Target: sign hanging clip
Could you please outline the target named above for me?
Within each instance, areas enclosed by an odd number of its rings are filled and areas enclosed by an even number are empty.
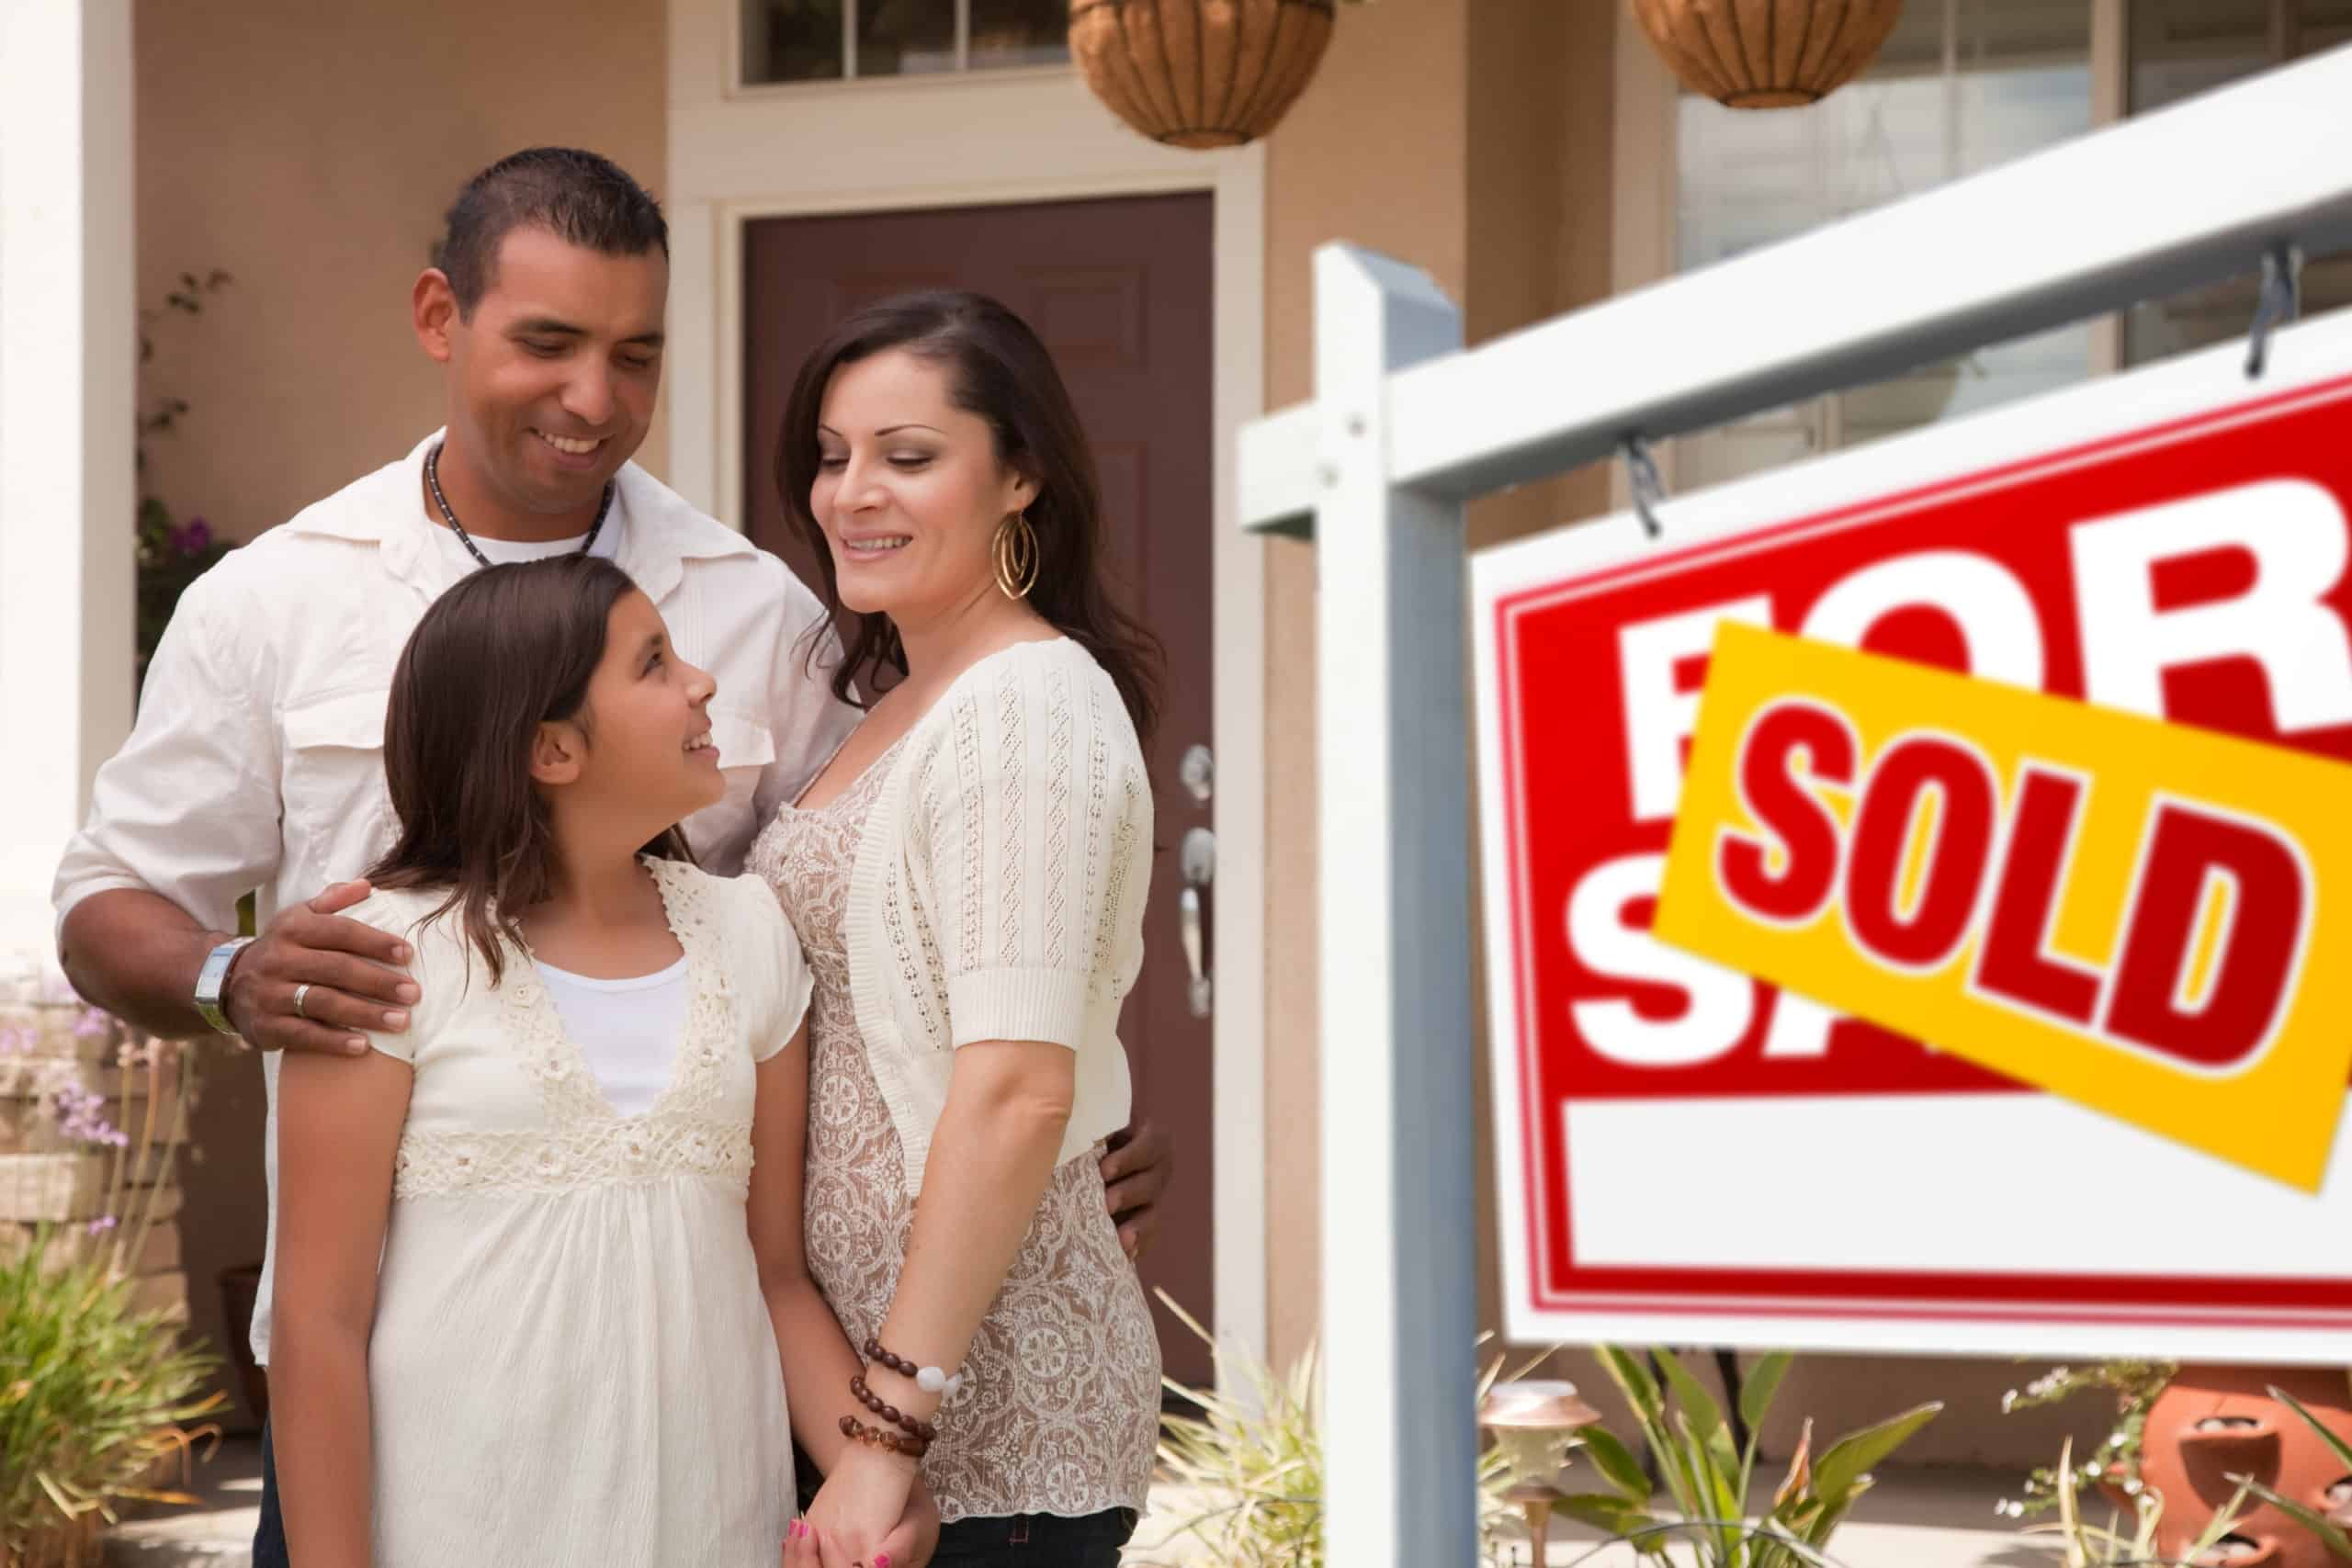
[[[1665,500],[1664,487],[1645,438],[1637,432],[1621,438],[1620,449],[1627,467],[1631,504],[1647,536],[1655,541],[1662,536],[1662,527],[1654,509]]]
[[[2270,334],[2276,327],[2294,322],[2300,314],[2300,277],[2302,262],[2301,246],[2283,241],[2264,252],[2256,307],[2251,326],[2246,374],[2249,379],[2261,378],[2266,366]]]

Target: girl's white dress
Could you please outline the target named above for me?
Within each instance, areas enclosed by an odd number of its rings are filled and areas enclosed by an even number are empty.
[[[788,922],[760,881],[719,879],[679,863],[648,862],[689,965],[690,1001],[669,1085],[644,1115],[619,1117],[606,1101],[524,952],[510,952],[496,990],[453,915],[415,934],[413,974],[424,994],[408,1035],[374,1037],[376,1048],[414,1064],[414,1088],[399,1156],[370,1356],[376,1562],[381,1568],[629,1563],[634,1568],[775,1568],[793,1510],[794,1477],[780,1364],[745,1228],[754,1067],[787,1043],[807,1009],[811,981]],[[404,937],[440,895],[378,892],[353,913]]]

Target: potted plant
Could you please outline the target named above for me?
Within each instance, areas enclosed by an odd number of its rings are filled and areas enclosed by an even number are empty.
[[[1320,1359],[1311,1347],[1284,1375],[1219,1343],[1162,1290],[1158,1297],[1189,1329],[1208,1344],[1220,1371],[1219,1389],[1193,1389],[1167,1380],[1167,1391],[1200,1415],[1164,1415],[1159,1455],[1161,1472],[1194,1507],[1173,1532],[1197,1540],[1218,1568],[1324,1568],[1322,1453],[1317,1421],[1320,1402]],[[1517,1532],[1519,1516],[1511,1456],[1498,1445],[1482,1451],[1476,1469],[1481,1540],[1488,1561],[1499,1561],[1506,1538]],[[1478,1384],[1482,1399],[1503,1375],[1499,1359],[1487,1367]],[[1149,1556],[1130,1553],[1149,1568]]]
[[[1129,126],[1161,143],[1196,151],[1241,145],[1270,131],[1307,87],[1329,44],[1339,0],[1070,0],[1069,40],[1072,57],[1095,95]]]
[[[181,1342],[187,1315],[185,1276],[178,1270],[176,1160],[193,1093],[188,1055],[175,1043],[134,1037],[105,1013],[79,1005],[55,976],[0,990],[0,1568],[96,1568],[97,1534],[126,1501],[195,1502],[183,1491],[192,1444],[216,1429],[192,1426],[222,1407],[221,1396],[206,1393],[215,1359]]]
[[[1889,1457],[1940,1411],[1940,1404],[1924,1404],[1843,1438],[1814,1455],[1810,1421],[1805,1424],[1789,1469],[1762,1517],[1750,1517],[1747,1502],[1758,1461],[1758,1434],[1792,1358],[1783,1352],[1764,1357],[1744,1382],[1738,1404],[1748,1438],[1739,1445],[1719,1404],[1665,1348],[1648,1352],[1665,1379],[1654,1378],[1640,1357],[1615,1347],[1599,1347],[1596,1354],[1624,1396],[1675,1509],[1673,1517],[1652,1510],[1650,1475],[1624,1445],[1600,1426],[1585,1432],[1585,1451],[1611,1490],[1566,1497],[1558,1510],[1599,1527],[1655,1560],[1666,1562],[1668,1543],[1681,1541],[1703,1568],[1819,1568],[1827,1541],[1871,1483],[1871,1469]]]
[[[1864,70],[1890,35],[1901,12],[1902,0],[1633,0],[1633,13],[1657,51],[1685,86],[1735,108],[1797,107],[1815,103]]]

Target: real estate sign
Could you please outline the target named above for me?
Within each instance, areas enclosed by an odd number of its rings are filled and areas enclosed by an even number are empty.
[[[2344,1114],[2352,1070],[2352,318],[2314,321],[2278,339],[2263,379],[2246,379],[2241,347],[2092,384],[1671,503],[1658,541],[1623,515],[1486,552],[1473,562],[1488,969],[1509,1319],[1516,1337],[2342,1361],[2352,1319],[2352,1126]]]

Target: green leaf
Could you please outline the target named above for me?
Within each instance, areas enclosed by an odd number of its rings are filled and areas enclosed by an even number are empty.
[[[1711,1442],[1717,1428],[1725,1427],[1721,1408],[1710,1393],[1691,1376],[1671,1351],[1661,1348],[1655,1353],[1678,1404],[1690,1416],[1691,1425]]]
[[[1941,1402],[1929,1402],[1838,1439],[1823,1454],[1815,1467],[1814,1490],[1828,1509],[1840,1510],[1855,1492],[1856,1484],[1871,1469],[1891,1455],[1942,1410]]]
[[[1655,1517],[1640,1507],[1611,1495],[1595,1493],[1568,1495],[1558,1500],[1554,1506],[1556,1512],[1614,1535],[1623,1535],[1657,1523]]]
[[[1689,1450],[1702,1496],[1707,1500],[1709,1517],[1732,1519],[1743,1515],[1746,1502],[1738,1491],[1742,1464],[1718,1403],[1670,1350],[1661,1348],[1654,1352],[1678,1404],[1677,1426]],[[1729,1536],[1722,1537],[1724,1557],[1731,1556],[1734,1543]]]
[[[2270,1386],[2267,1391],[2272,1397],[2289,1407],[2323,1439],[2340,1462],[2352,1470],[2352,1446],[2322,1422],[2293,1397],[2276,1386]]]
[[[2245,1477],[2231,1477],[2272,1506],[2286,1514],[2324,1543],[2334,1555],[2342,1560],[2352,1561],[2352,1540],[2327,1518],[2302,1504],[2287,1498],[2267,1486]]]
[[[1652,1493],[1652,1482],[1632,1452],[1612,1434],[1604,1427],[1597,1425],[1582,1428],[1578,1434],[1584,1448],[1603,1477],[1630,1503],[1645,1503]]]
[[[1637,1416],[1646,1423],[1657,1423],[1663,1415],[1663,1400],[1657,1385],[1637,1358],[1617,1346],[1596,1347],[1595,1354],[1604,1368],[1625,1394]]]
[[[2205,1528],[2189,1546],[2188,1555],[2194,1557],[2219,1542],[2222,1538],[2230,1533],[2243,1516],[2246,1500],[2253,1488],[2251,1481],[2241,1480],[2229,1502],[2215,1514]]]
[[[1742,1511],[1739,1502],[1731,1495],[1732,1477],[1724,1473],[1716,1463],[1712,1442],[1701,1439],[1694,1432],[1688,1411],[1677,1409],[1674,1417],[1695,1479],[1701,1506],[1690,1511],[1695,1518],[1727,1520],[1738,1517]],[[1736,1537],[1727,1526],[1712,1531],[1720,1551],[1719,1561],[1727,1562],[1734,1556]]]
[[[1738,1408],[1743,1422],[1752,1432],[1762,1426],[1781,1382],[1793,1361],[1793,1356],[1786,1352],[1774,1352],[1764,1356],[1744,1375]]]

